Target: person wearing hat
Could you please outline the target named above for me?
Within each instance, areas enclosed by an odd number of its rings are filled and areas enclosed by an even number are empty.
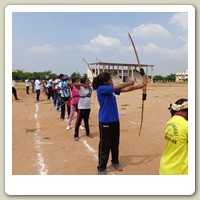
[[[169,109],[171,114],[171,119],[166,123],[165,132],[165,137],[166,143],[165,148],[160,160],[160,167],[159,171],[160,175],[187,175],[188,173],[188,100],[182,98],[171,104],[170,105]]]
[[[60,119],[63,121],[65,118],[66,105],[65,105],[70,99],[70,91],[68,86],[66,82],[66,81],[68,77],[69,76],[61,74],[59,75],[60,81],[58,87],[58,88],[60,91],[59,90],[59,95],[61,107],[61,114]]]

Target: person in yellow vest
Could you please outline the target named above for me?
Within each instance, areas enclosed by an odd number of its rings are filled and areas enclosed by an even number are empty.
[[[166,123],[165,132],[165,137],[166,143],[165,148],[160,160],[160,165],[159,174],[162,175],[187,175],[188,173],[188,100],[186,99],[180,99],[170,105],[169,109],[171,114],[171,119]]]

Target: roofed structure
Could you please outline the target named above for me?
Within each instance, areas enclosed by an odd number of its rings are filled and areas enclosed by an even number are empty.
[[[105,71],[109,72],[110,73],[112,77],[114,82],[126,82],[130,80],[132,80],[136,82],[141,81],[141,76],[139,72],[139,65],[137,64],[118,63],[105,62],[97,62],[93,63],[89,63],[90,69],[88,66],[87,74],[89,79],[91,80],[99,74]],[[149,75],[149,70],[151,70],[150,73],[151,73],[150,78],[151,79],[147,81],[153,82],[153,69],[154,65],[141,64],[141,66],[144,70],[147,76],[147,80]]]

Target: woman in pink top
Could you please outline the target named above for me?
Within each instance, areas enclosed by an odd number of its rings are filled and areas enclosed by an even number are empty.
[[[68,129],[72,128],[71,122],[75,112],[79,113],[78,112],[78,103],[80,99],[79,91],[76,87],[72,85],[70,89],[71,89],[72,98],[71,101],[71,106],[70,115],[68,119],[68,125],[66,129],[66,130],[70,130]],[[78,79],[77,78],[73,78],[72,80],[72,84],[77,83],[78,81]],[[80,127],[81,129],[85,129],[81,126]]]

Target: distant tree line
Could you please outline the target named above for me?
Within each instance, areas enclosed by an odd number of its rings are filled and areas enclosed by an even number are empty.
[[[41,80],[55,79],[60,75],[58,74],[52,73],[52,71],[48,70],[50,71],[38,72],[25,72],[21,70],[17,70],[13,72],[12,71],[12,76],[14,80],[19,81],[24,81],[26,79],[30,79],[28,80],[39,78]],[[83,76],[79,73],[73,72],[70,77],[70,79],[74,78],[75,77],[79,78],[83,77],[87,77],[87,74],[83,74]]]
[[[39,78],[41,80],[55,79],[60,75],[58,74],[52,73],[52,71],[36,72],[25,72],[21,70],[17,70],[13,72],[12,71],[12,76],[14,80],[19,81],[24,81],[26,79],[34,79]],[[171,74],[166,76],[156,75],[153,78],[154,83],[155,82],[174,82],[176,78],[175,74]],[[79,73],[73,72],[70,77],[70,79],[74,78],[75,77],[79,78],[83,77],[87,77],[87,75],[86,73],[82,75]],[[149,79],[151,78],[150,76]]]
[[[171,74],[166,76],[156,75],[154,76],[153,79],[154,82],[175,82],[176,78],[176,75],[175,74]]]

